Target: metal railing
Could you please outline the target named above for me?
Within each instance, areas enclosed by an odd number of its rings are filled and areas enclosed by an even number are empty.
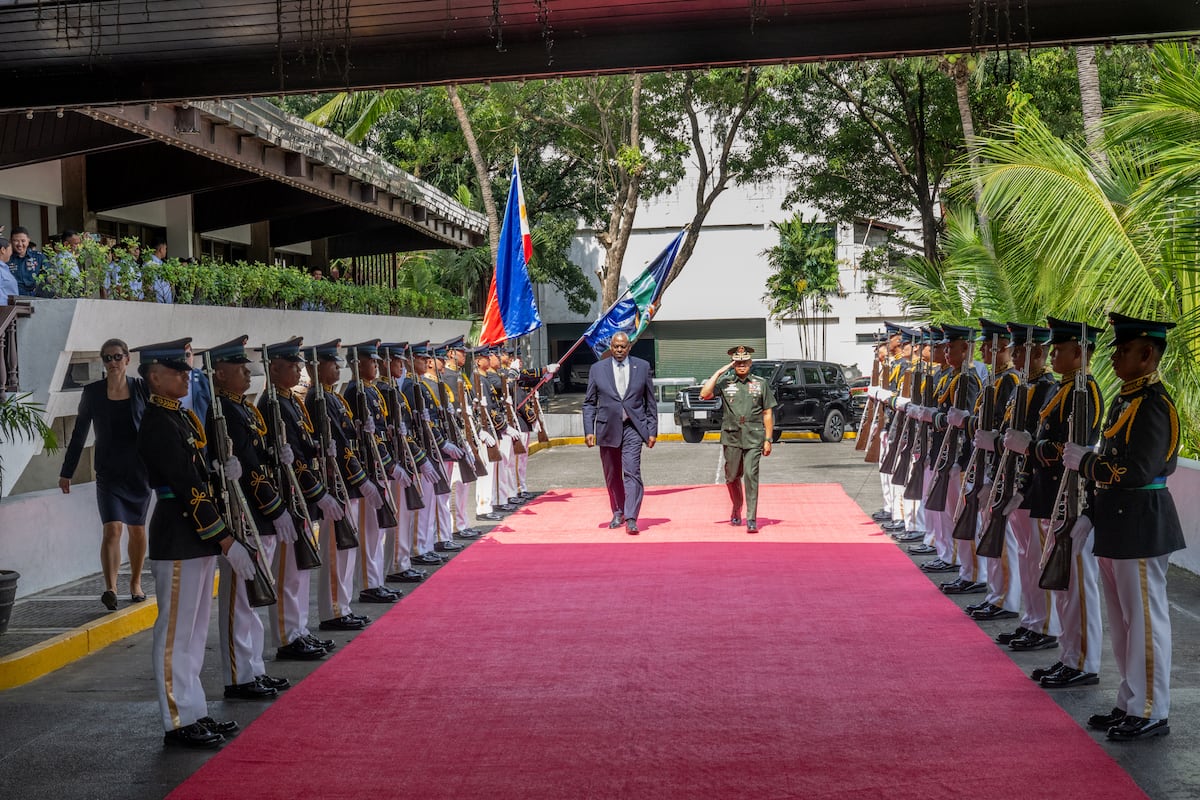
[[[29,302],[13,298],[10,305],[0,305],[0,400],[10,393],[17,393],[20,389],[20,379],[17,334],[17,321],[33,314],[33,308]]]

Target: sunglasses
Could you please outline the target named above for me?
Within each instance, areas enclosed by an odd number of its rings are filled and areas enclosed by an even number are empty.
[[[105,363],[117,362],[125,359],[126,355],[123,353],[113,354],[101,355],[101,360]]]

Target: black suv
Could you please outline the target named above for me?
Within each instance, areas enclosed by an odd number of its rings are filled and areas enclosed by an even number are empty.
[[[856,411],[851,402],[850,391],[841,366],[830,362],[799,360],[764,360],[755,360],[751,368],[752,373],[769,379],[777,404],[774,413],[774,440],[778,441],[784,431],[815,431],[825,443],[842,441],[847,425],[857,425]],[[722,405],[720,399],[700,400],[700,386],[691,386],[675,395],[674,420],[680,426],[684,440],[691,443],[701,442],[706,431],[721,430]]]

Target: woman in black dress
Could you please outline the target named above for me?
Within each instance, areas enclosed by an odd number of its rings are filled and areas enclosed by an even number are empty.
[[[110,338],[100,349],[107,377],[84,387],[75,425],[60,474],[59,486],[64,494],[68,492],[91,426],[95,431],[94,458],[97,502],[103,527],[101,560],[106,589],[100,599],[109,610],[117,608],[117,574],[121,558],[120,547],[123,526],[128,527],[128,555],[131,571],[130,592],[133,603],[146,600],[141,585],[142,569],[147,550],[146,520],[151,494],[146,469],[137,452],[137,432],[146,405],[146,393],[143,380],[125,375],[130,355],[126,342]]]

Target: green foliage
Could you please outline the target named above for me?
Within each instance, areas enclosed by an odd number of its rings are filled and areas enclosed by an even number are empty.
[[[770,317],[777,320],[795,317],[805,320],[817,312],[830,310],[829,297],[840,292],[838,277],[839,262],[836,256],[836,241],[829,226],[812,221],[805,221],[800,214],[784,222],[771,224],[779,235],[779,243],[763,252],[774,272],[767,278],[767,292],[764,298],[768,305]]]
[[[467,299],[443,287],[435,277],[440,274],[433,258],[424,255],[412,256],[408,262],[433,273],[434,278],[418,282],[401,280],[396,289],[314,279],[306,273],[290,267],[241,261],[230,263],[205,259],[188,263],[173,258],[160,263],[139,263],[135,256],[138,244],[131,240],[118,247],[107,247],[86,239],[76,253],[47,248],[47,256],[56,267],[38,278],[41,285],[56,297],[94,297],[103,292],[112,299],[142,300],[145,294],[154,302],[153,282],[166,281],[172,287],[177,304],[329,311],[366,314],[460,319],[467,315]]]
[[[32,401],[29,394],[0,396],[0,443],[29,439],[40,439],[46,451],[53,453],[59,448],[54,431],[44,422],[44,407],[39,403]],[[0,454],[0,486],[4,475],[2,454]]]

